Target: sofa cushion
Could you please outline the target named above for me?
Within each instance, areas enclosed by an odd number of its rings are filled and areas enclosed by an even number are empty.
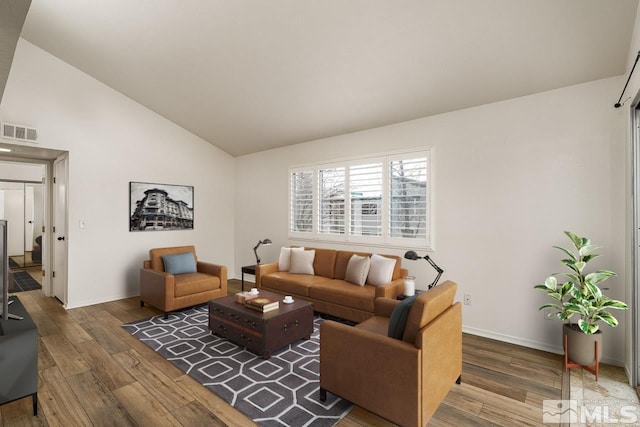
[[[389,318],[380,316],[374,316],[364,321],[359,323],[355,327],[358,329],[373,333],[382,336],[388,336],[388,332]]]
[[[361,310],[367,311],[372,313],[374,308],[375,292],[375,287],[367,285],[363,286],[354,286],[343,280],[333,279],[311,285],[309,292],[309,297],[326,302]]]
[[[274,272],[263,276],[261,280],[261,288],[262,288],[287,295],[292,295],[308,297],[310,286],[330,279],[319,276],[311,275],[301,275],[288,272]]]
[[[197,258],[194,246],[178,246],[180,247],[156,248],[149,251],[150,255],[151,269],[155,271],[161,272],[165,271],[163,262],[162,257],[163,255],[178,254],[186,252],[192,252],[197,262]]]
[[[388,328],[388,336],[397,339],[402,339],[404,335],[406,326],[410,311],[413,305],[417,295],[414,295],[401,301],[394,309],[389,319]]]
[[[371,256],[371,263],[367,280],[367,283],[376,286],[384,285],[392,281],[394,270],[396,263],[395,259],[376,254]]]
[[[370,258],[367,256],[361,256],[354,254],[349,261],[346,272],[345,277],[345,281],[361,286],[365,284],[368,274],[370,266]]]
[[[292,250],[300,250],[300,251],[304,250],[304,247],[297,247],[293,248],[287,247],[282,247],[279,258],[278,267],[278,271],[289,271],[290,267],[290,258]]]
[[[175,275],[175,280],[174,297],[180,297],[190,295],[213,290],[221,288],[220,278],[219,277],[201,273],[186,273],[184,274]]]
[[[315,251],[314,270],[316,275],[322,276],[330,279],[334,278],[334,271],[336,256],[336,250],[328,249],[317,249],[316,247]]]
[[[301,274],[314,275],[314,266],[313,266],[315,255],[315,250],[304,250],[302,251],[291,251],[291,256],[289,272],[296,274]]]
[[[193,273],[197,272],[196,263],[195,259],[192,252],[184,252],[184,253],[168,255],[163,255],[162,258],[164,265],[164,269],[166,273],[172,274],[177,275],[175,274]]]
[[[335,267],[334,271],[333,278],[338,279],[345,279],[346,275],[346,271],[348,264],[350,260],[353,255],[365,256],[370,257],[371,253],[362,252],[342,251],[337,251],[336,256],[335,263]]]

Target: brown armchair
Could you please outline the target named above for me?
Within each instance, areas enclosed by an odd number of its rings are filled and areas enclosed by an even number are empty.
[[[388,327],[391,314],[399,301],[379,297],[375,303],[375,316],[353,327],[327,320],[322,323],[320,329],[320,400],[324,401],[328,391],[402,426],[424,426],[430,419],[455,382],[460,384],[462,367],[462,349],[461,306],[459,302],[453,303],[457,287],[454,282],[448,281],[418,296],[409,310],[406,326],[402,339],[388,337]]]
[[[168,317],[168,312],[179,309],[207,302],[207,301],[227,295],[227,270],[226,266],[219,265],[198,261],[196,255],[194,246],[183,246],[179,247],[157,248],[150,250],[150,260],[144,261],[143,267],[140,271],[140,303],[143,307],[145,302],[164,311],[164,318]],[[165,267],[162,256],[183,254],[188,252],[193,253],[197,271],[179,274],[172,274],[165,272]]]

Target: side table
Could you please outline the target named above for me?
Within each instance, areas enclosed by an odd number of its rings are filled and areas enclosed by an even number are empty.
[[[242,274],[241,282],[242,290],[244,293],[244,274],[251,274],[255,276],[256,272],[257,265],[251,265],[249,266],[245,266],[241,267],[241,276]]]

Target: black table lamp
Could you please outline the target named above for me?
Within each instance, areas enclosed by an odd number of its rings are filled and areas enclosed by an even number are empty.
[[[273,242],[269,239],[263,239],[265,240],[260,240],[253,249],[256,259],[256,264],[260,264],[261,260],[259,256],[258,257],[257,249],[262,245],[271,245],[272,243]]]
[[[438,273],[436,277],[433,282],[429,284],[428,289],[430,289],[435,286],[436,286],[444,270],[437,266],[433,260],[427,254],[423,257],[418,256],[416,252],[412,250],[405,252],[404,257],[405,259],[414,260],[421,259],[425,259]]]

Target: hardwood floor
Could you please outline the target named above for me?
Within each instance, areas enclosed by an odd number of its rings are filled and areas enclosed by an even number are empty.
[[[27,398],[0,406],[0,426],[231,426],[255,426],[253,422],[122,329],[120,324],[160,314],[158,310],[147,306],[140,308],[138,297],[65,311],[55,299],[44,297],[41,291],[30,291],[17,294],[39,327],[39,416],[32,416],[31,398]],[[465,334],[463,345],[463,384],[454,386],[428,425],[437,426],[549,426],[542,423],[542,400],[547,399],[561,399],[562,371],[560,356]],[[337,426],[345,427],[392,426],[392,424],[356,406]],[[230,293],[239,290],[239,281],[231,280]]]

